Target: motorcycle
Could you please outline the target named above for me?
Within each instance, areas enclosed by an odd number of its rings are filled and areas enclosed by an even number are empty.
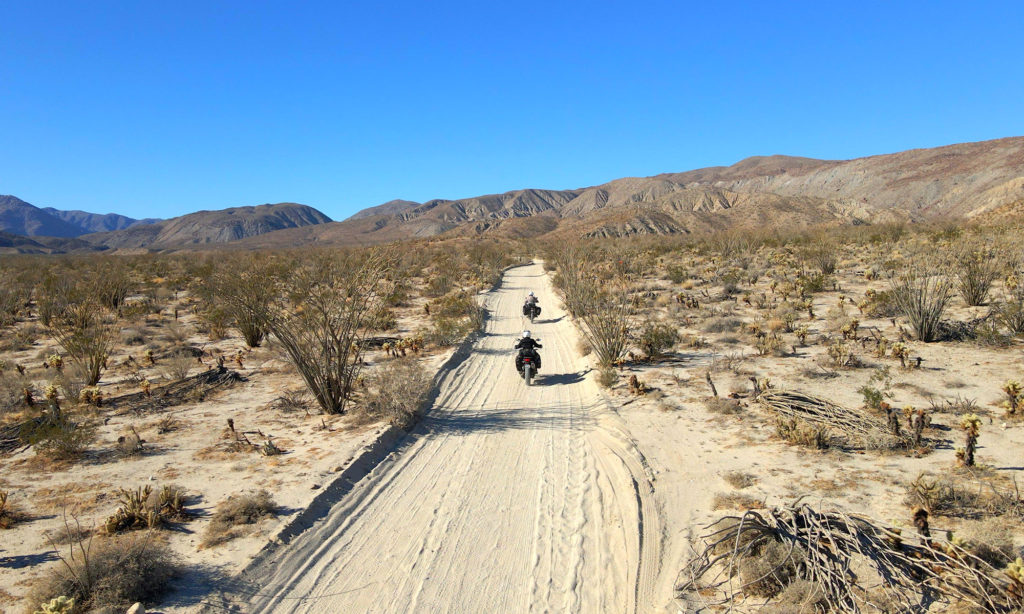
[[[527,349],[525,348],[520,350],[516,358],[516,367],[527,386],[531,386],[535,376],[540,367],[541,362],[539,354],[533,349]]]
[[[541,311],[541,307],[536,303],[526,303],[523,307],[523,315],[529,318],[532,324],[536,317],[540,315]]]

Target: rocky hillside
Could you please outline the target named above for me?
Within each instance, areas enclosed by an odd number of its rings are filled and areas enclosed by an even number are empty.
[[[94,245],[115,249],[122,248],[170,249],[226,243],[285,229],[324,224],[332,221],[326,215],[311,207],[293,203],[280,203],[198,212],[147,225],[135,226],[122,230],[84,235],[82,239]]]
[[[1024,136],[839,161],[783,156],[751,157],[727,167],[713,167],[641,178],[622,178],[597,186],[568,190],[527,189],[455,200],[433,200],[421,203],[400,199],[365,209],[342,222],[333,222],[313,208],[289,203],[200,212],[152,224],[87,235],[83,239],[100,248],[171,249],[226,244],[247,248],[361,244],[440,236],[471,236],[492,233],[525,238],[560,232],[570,236],[614,237],[642,234],[687,234],[736,227],[803,227],[822,224],[850,224],[952,218],[990,219],[1019,212],[1024,196]]]
[[[11,195],[0,195],[0,231],[16,235],[29,236],[75,237],[85,233],[78,225],[66,221]]]
[[[47,207],[41,210],[74,225],[83,230],[82,234],[118,230],[140,225],[151,224],[161,220],[154,218],[148,218],[140,220],[117,214],[97,214],[76,210],[69,210],[65,211]]]
[[[641,178],[623,178],[597,186],[572,190],[522,190],[457,200],[434,200],[420,204],[399,200],[362,211],[343,222],[279,232],[244,241],[249,247],[306,244],[346,244],[391,241],[414,237],[508,233],[514,236],[535,236],[559,230],[574,235],[611,237],[641,234],[683,234],[735,227],[790,226],[913,221],[939,217],[972,218],[1024,199],[1024,138],[1017,137],[839,161],[783,156],[751,157],[727,167],[713,167]],[[527,219],[544,220],[527,224],[513,221]]]
[[[52,208],[40,208],[11,195],[0,195],[0,231],[22,236],[75,237],[94,232],[106,230],[114,230],[152,222],[156,220],[139,220],[116,214],[95,214],[82,211],[64,211]]]

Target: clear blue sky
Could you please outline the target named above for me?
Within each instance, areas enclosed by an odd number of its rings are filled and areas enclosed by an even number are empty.
[[[83,2],[5,2],[0,5],[0,190],[41,206],[167,218],[196,210],[286,201],[311,204],[336,220],[389,199],[459,198],[528,187],[570,189],[631,175],[647,175],[731,163],[748,156],[778,153],[836,159],[1024,134],[1024,3],[636,2],[325,2],[103,1]]]

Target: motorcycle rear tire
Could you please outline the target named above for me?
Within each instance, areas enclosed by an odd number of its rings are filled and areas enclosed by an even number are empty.
[[[528,363],[524,365],[524,369],[523,374],[524,380],[527,386],[532,386],[532,365]]]

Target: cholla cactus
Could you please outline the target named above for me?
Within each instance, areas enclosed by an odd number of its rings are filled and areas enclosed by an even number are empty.
[[[807,326],[802,326],[797,328],[794,332],[799,341],[801,346],[806,345],[806,339],[809,333],[809,330]]]
[[[1004,405],[1007,409],[1007,414],[1016,414],[1024,397],[1021,385],[1018,381],[1010,380],[1003,385],[1002,390],[1008,397]]]
[[[47,385],[44,391],[45,398],[51,403],[55,403],[58,397],[58,393],[57,386],[51,383],[52,384]]]
[[[98,407],[102,406],[103,398],[102,393],[98,387],[87,387],[82,389],[79,396],[79,400],[84,403]]]
[[[149,507],[148,502],[152,493],[152,487],[147,485],[143,488],[139,488],[134,491],[130,491],[123,489],[119,491],[121,507],[112,516],[108,517],[103,526],[108,533],[115,533],[125,530],[148,528],[154,528],[160,525],[162,518],[158,512]]]
[[[55,369],[59,371],[63,368],[64,364],[62,357],[58,354],[55,353],[47,356],[46,361],[46,365]]]
[[[915,408],[910,405],[906,405],[903,409],[904,415],[908,422],[909,427],[913,434],[913,439],[914,445],[920,446],[923,438],[923,429],[927,427],[930,423],[930,417],[924,408]]]
[[[1011,582],[1007,589],[1008,593],[1017,600],[1024,600],[1024,561],[1020,556],[1014,561],[1009,563],[1005,571]]]
[[[974,413],[963,416],[959,426],[964,430],[966,437],[965,447],[957,449],[956,454],[958,461],[964,466],[970,467],[975,465],[975,452],[977,444],[977,439],[980,433],[981,419]]]
[[[857,333],[860,323],[858,319],[852,318],[842,328],[840,332],[842,333],[844,339],[855,340],[857,339]]]
[[[891,356],[900,360],[902,369],[907,367],[907,360],[909,359],[910,353],[909,349],[903,342],[896,342],[891,349]]]
[[[64,596],[60,596],[46,603],[41,604],[40,608],[32,614],[69,614],[74,611],[75,603],[75,599]]]
[[[837,341],[827,346],[827,353],[831,360],[833,365],[837,367],[844,367],[853,365],[856,361],[856,357],[849,347],[843,341]]]
[[[1010,273],[1005,279],[1005,285],[1008,290],[1013,291],[1017,289],[1020,285],[1020,279],[1016,273]]]
[[[145,353],[145,357],[147,361],[148,361],[150,365],[155,365],[155,358],[152,349],[147,349]]]
[[[813,319],[815,317],[813,307],[813,300],[808,298],[803,301],[801,305],[801,308],[806,311],[809,319]]]
[[[151,382],[147,379],[143,379],[140,385],[143,394],[147,397],[151,397]]]

